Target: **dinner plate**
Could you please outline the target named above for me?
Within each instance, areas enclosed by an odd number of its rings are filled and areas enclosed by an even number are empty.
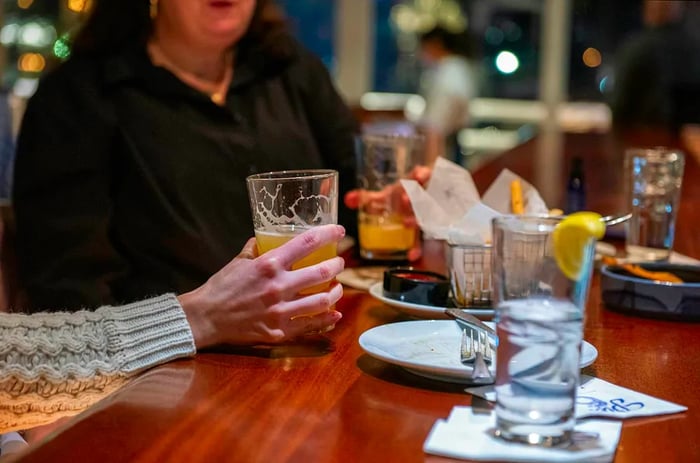
[[[461,330],[454,320],[415,320],[381,325],[366,331],[359,337],[359,344],[366,353],[383,361],[400,366],[414,374],[436,380],[464,384],[468,384],[472,368],[461,364],[460,353]],[[583,340],[579,367],[583,368],[592,364],[598,356],[597,348]],[[495,357],[490,369],[495,376]]]
[[[444,312],[447,307],[442,307],[412,303],[390,298],[383,294],[383,282],[377,282],[369,288],[370,295],[392,307],[396,308],[408,315],[420,318],[441,319],[448,319],[449,317]],[[468,308],[463,310],[468,313],[481,318],[488,318],[493,317],[494,313],[493,308]]]

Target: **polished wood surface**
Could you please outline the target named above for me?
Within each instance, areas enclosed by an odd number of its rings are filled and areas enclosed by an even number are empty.
[[[345,317],[329,335],[289,346],[261,349],[229,349],[197,354],[197,358],[174,362],[146,372],[113,395],[61,427],[20,460],[28,462],[155,462],[178,461],[295,462],[391,462],[448,461],[422,453],[422,445],[435,420],[446,417],[454,405],[470,405],[471,398],[460,386],[421,378],[364,354],[357,341],[361,333],[374,326],[407,318],[359,290],[348,289],[338,307]],[[600,351],[597,361],[583,371],[625,387],[688,406],[688,412],[662,417],[625,420],[615,462],[677,461],[700,461],[700,393],[700,324],[654,320],[612,312],[601,306],[599,283],[596,275],[589,299],[584,337]],[[551,182],[563,189],[569,158],[583,155],[589,184],[589,208],[619,208],[621,152],[626,143],[608,135],[567,135],[560,139],[564,159],[548,180],[534,169],[538,138],[511,151],[474,174],[481,192],[505,166],[534,182]],[[700,236],[695,224],[700,218],[700,166],[691,158],[688,162],[677,234],[676,250],[700,259]],[[426,242],[423,266],[443,271],[440,242]],[[653,144],[673,142],[654,140]]]

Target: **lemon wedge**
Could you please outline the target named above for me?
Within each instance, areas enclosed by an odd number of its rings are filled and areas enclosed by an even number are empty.
[[[583,275],[586,246],[592,238],[597,239],[602,238],[605,232],[605,224],[600,214],[592,212],[578,212],[569,215],[556,225],[552,234],[554,257],[559,268],[570,280],[579,281]]]

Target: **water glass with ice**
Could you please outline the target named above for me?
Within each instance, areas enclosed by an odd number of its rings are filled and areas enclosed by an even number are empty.
[[[662,148],[644,149],[628,149],[625,154],[625,165],[627,181],[628,202],[632,215],[626,226],[626,251],[633,260],[652,261],[667,259],[672,249],[684,167],[684,154],[679,151]]]
[[[593,262],[595,239],[586,242],[581,263],[582,269],[576,281],[567,277],[558,266],[554,253],[552,233],[561,219],[546,217],[504,216],[493,220],[493,281],[498,337],[496,391],[496,435],[506,440],[542,446],[551,446],[565,444],[571,441],[575,420],[575,395],[579,380],[579,361],[583,327],[583,318]]]

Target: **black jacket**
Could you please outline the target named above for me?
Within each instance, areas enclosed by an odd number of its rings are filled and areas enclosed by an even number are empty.
[[[354,185],[353,137],[356,126],[352,115],[335,90],[325,68],[317,58],[294,43],[288,56],[281,58],[250,50],[239,53],[225,108],[214,105],[207,96],[185,85],[167,70],[152,65],[143,49],[102,58],[75,57],[44,78],[35,96],[29,101],[18,142],[14,196],[20,278],[30,300],[30,310],[75,309],[129,301],[166,292],[182,293],[199,286],[237,254],[253,231],[244,177],[252,173],[288,169],[327,167],[340,170],[341,195]],[[341,205],[341,222],[352,223],[355,217]]]

